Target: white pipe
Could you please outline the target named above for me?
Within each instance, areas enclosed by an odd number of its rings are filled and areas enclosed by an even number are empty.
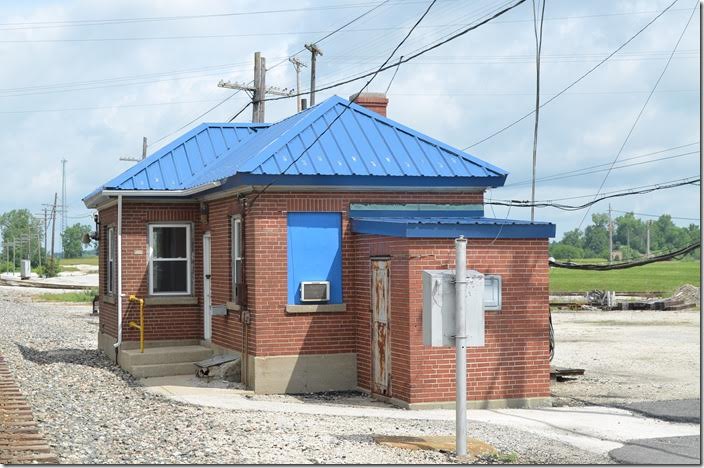
[[[467,440],[466,391],[467,370],[466,361],[466,344],[467,340],[466,329],[465,303],[467,282],[466,277],[466,239],[462,235],[455,241],[456,251],[455,299],[456,307],[455,323],[456,327],[455,343],[456,353],[456,456],[467,456]]]
[[[123,204],[122,195],[118,195],[117,204],[117,322],[117,342],[113,345],[116,349],[116,362],[117,360],[117,354],[122,341],[122,320],[123,316],[122,311],[122,244],[122,212]]]

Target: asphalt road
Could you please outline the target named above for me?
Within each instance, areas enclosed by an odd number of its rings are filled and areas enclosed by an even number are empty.
[[[684,436],[649,439],[639,439],[628,441],[623,447],[610,451],[609,454],[616,462],[628,464],[701,464],[701,453],[700,436]],[[661,419],[669,421],[686,422],[700,424],[701,415],[700,400],[696,399],[678,400],[650,401],[618,405],[620,407],[633,411],[646,417]]]

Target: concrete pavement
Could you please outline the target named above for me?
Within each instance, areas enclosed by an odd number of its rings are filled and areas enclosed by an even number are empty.
[[[629,440],[673,437],[696,436],[700,435],[700,426],[696,424],[673,422],[643,417],[625,409],[595,406],[557,407],[533,409],[471,410],[467,413],[469,424],[473,421],[500,425],[538,434],[546,438],[564,442],[596,454],[606,454],[625,445]],[[405,410],[364,398],[353,404],[329,402],[301,402],[256,395],[243,390],[202,386],[195,386],[191,375],[140,380],[148,391],[177,401],[197,405],[244,411],[259,411],[356,417],[434,420],[454,421],[454,410]]]

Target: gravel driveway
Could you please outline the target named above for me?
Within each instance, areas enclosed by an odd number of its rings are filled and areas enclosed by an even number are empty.
[[[20,387],[31,404],[43,432],[62,463],[190,463],[260,464],[273,463],[356,463],[369,464],[392,463],[450,463],[455,461],[451,454],[425,451],[411,451],[376,445],[371,435],[450,435],[455,432],[452,422],[310,415],[292,415],[262,411],[237,411],[198,407],[170,401],[148,393],[134,380],[97,351],[97,318],[90,315],[90,306],[84,305],[34,303],[28,294],[11,287],[0,287],[0,351],[7,359]],[[517,453],[517,463],[610,463],[609,459],[531,434],[503,427],[484,424],[470,424],[470,436],[486,441],[506,454]]]

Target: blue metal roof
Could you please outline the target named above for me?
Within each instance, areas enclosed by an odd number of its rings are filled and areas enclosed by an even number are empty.
[[[411,238],[423,237],[428,238],[455,238],[462,235],[466,238],[510,239],[515,238],[550,238],[555,236],[556,229],[554,224],[545,222],[534,222],[518,220],[477,217],[425,217],[414,216],[410,217],[351,217],[351,232],[362,234],[371,234]]]
[[[266,183],[342,186],[376,186],[493,187],[502,186],[508,174],[506,171],[338,96],[332,96],[318,105],[273,124],[223,123],[201,124],[97,189],[85,198],[86,202],[99,196],[103,189],[117,190],[166,191],[194,189],[213,182],[221,183],[228,179],[227,186]],[[302,156],[303,150],[322,134],[321,138]],[[334,120],[329,130],[323,133]]]
[[[104,189],[143,190],[176,190],[190,188],[193,180],[225,154],[247,142],[259,131],[271,124],[233,123],[203,123],[168,144],[97,189],[94,193]]]
[[[464,152],[402,125],[377,113],[334,95],[320,104],[279,122],[260,132],[245,144],[231,151],[194,181],[197,186],[237,174],[276,175],[317,176],[356,176],[462,178],[469,186],[502,186],[508,172]],[[289,167],[320,134],[321,138],[289,168]],[[348,110],[323,134],[324,130],[349,106]]]

